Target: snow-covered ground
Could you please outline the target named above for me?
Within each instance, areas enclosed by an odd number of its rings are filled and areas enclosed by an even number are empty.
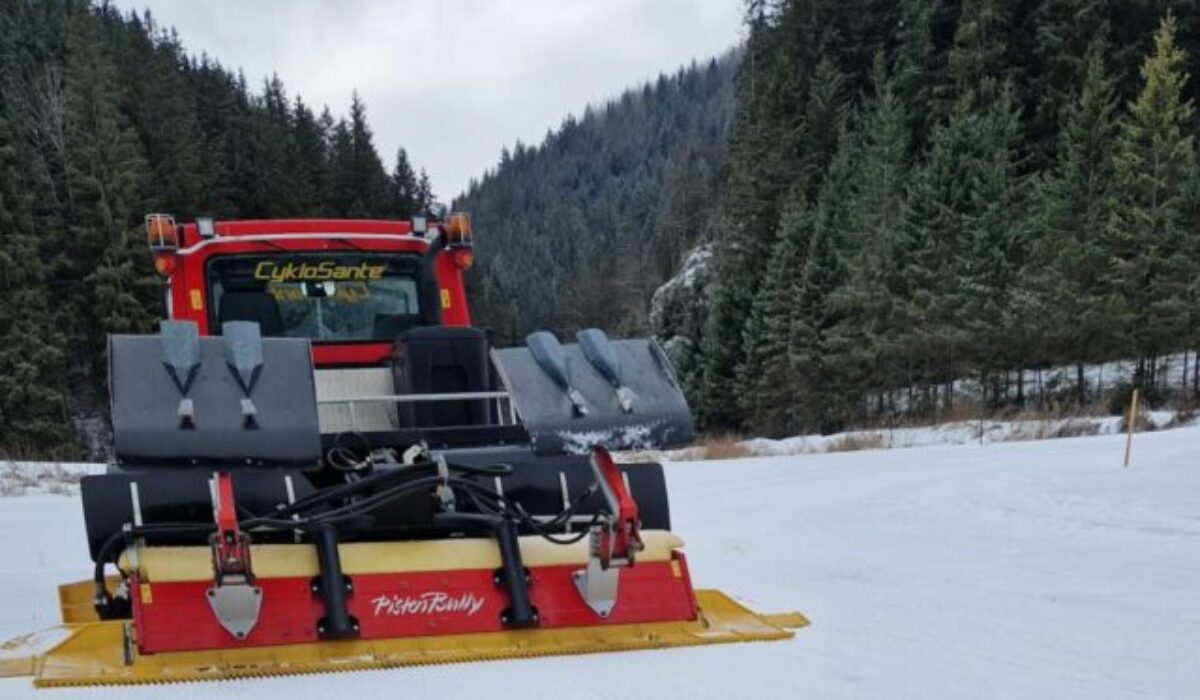
[[[1132,468],[1120,467],[1125,439],[1120,435],[668,464],[675,530],[685,538],[697,585],[724,589],[762,611],[802,610],[814,624],[783,642],[162,687],[34,691],[25,679],[0,681],[0,697],[111,698],[307,698],[429,696],[543,698],[955,698],[1200,698],[1200,427],[1137,435]],[[55,582],[87,577],[88,569],[77,497],[46,494],[0,500],[0,522],[7,548],[0,565],[0,639],[55,623]]]

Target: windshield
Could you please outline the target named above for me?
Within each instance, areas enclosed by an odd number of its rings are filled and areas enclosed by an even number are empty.
[[[284,337],[305,337],[318,341],[390,341],[403,330],[423,324],[419,290],[419,265],[417,255],[335,253],[253,255],[215,258],[207,264],[215,334],[224,322],[238,320],[258,322],[263,336]]]

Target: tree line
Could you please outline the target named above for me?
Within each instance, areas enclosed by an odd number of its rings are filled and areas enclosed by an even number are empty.
[[[327,107],[318,111],[297,96],[291,98],[277,77],[252,90],[244,77],[205,55],[189,56],[175,33],[157,27],[149,14],[122,14],[110,5],[79,0],[14,0],[0,4],[0,455],[73,457],[103,454],[104,436],[104,346],[106,333],[151,331],[161,311],[161,283],[154,273],[140,224],[146,212],[168,212],[185,221],[201,215],[225,218],[317,217],[407,217],[429,210],[434,198],[428,178],[400,149],[389,173],[374,145],[363,102],[355,95],[346,117],[335,117]]]
[[[454,203],[474,213],[479,236],[470,293],[476,317],[503,345],[539,327],[565,334],[595,324],[618,335],[656,333],[673,356],[703,427],[778,435],[953,412],[962,396],[955,382],[973,379],[983,408],[1087,404],[1101,397],[1085,366],[1119,358],[1137,361],[1135,381],[1155,399],[1193,400],[1200,388],[1200,175],[1196,163],[1200,7],[1185,0],[750,0],[745,3],[746,45],[723,57],[681,69],[567,120],[538,146],[515,144]],[[0,452],[68,456],[102,445],[104,334],[147,330],[159,313],[159,289],[138,226],[145,211],[167,211],[181,217],[408,216],[431,207],[430,183],[401,149],[389,173],[374,147],[362,102],[355,97],[344,119],[288,96],[277,78],[252,91],[242,75],[205,56],[187,56],[176,35],[141,17],[80,0],[13,0],[0,10]],[[1034,395],[1025,384],[1031,370],[1075,365],[1075,382]],[[1185,373],[1167,385],[1162,359],[1183,354]]]
[[[1127,357],[1138,362],[1135,381],[1154,396],[1194,397],[1199,379],[1186,353],[1200,344],[1200,182],[1196,162],[1195,70],[1200,60],[1200,11],[1194,3],[1144,0],[907,0],[901,1],[752,0],[745,5],[749,39],[737,82],[738,109],[729,137],[715,245],[717,253],[697,359],[684,370],[704,424],[774,435],[833,430],[914,413],[937,417],[954,408],[956,379],[977,379],[984,408],[1028,405],[1027,370],[1075,364],[1075,385],[1036,396],[1038,401],[1080,406],[1096,399],[1084,366]],[[1161,358],[1185,352],[1182,384],[1164,385]]]

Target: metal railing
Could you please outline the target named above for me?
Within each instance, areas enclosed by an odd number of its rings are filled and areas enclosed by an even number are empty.
[[[359,404],[376,403],[418,403],[473,400],[489,400],[495,402],[495,414],[499,420],[499,425],[518,425],[517,411],[510,394],[505,391],[486,391],[484,392],[458,392],[434,394],[388,394],[317,398],[318,405],[347,405],[350,415],[351,426],[356,430],[359,428],[355,406]]]

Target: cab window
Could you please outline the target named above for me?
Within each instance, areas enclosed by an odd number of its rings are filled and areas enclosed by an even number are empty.
[[[401,254],[315,253],[311,254],[272,254],[213,258],[207,265],[213,330],[218,333],[222,323],[236,320],[257,322],[264,336],[281,337],[306,337],[318,342],[388,341],[407,328],[424,325],[419,282],[419,260],[417,256]]]

